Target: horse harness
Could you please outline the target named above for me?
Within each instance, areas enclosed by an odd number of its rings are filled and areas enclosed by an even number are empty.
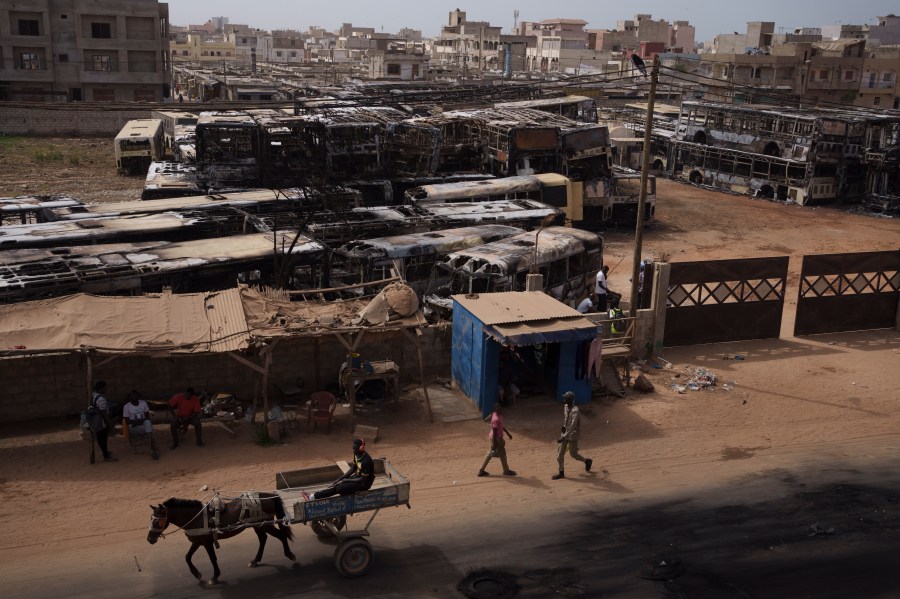
[[[251,490],[240,495],[241,504],[238,520],[235,524],[222,527],[222,514],[227,508],[226,503],[217,492],[198,513],[185,524],[174,531],[183,530],[188,537],[212,536],[214,541],[218,545],[217,539],[221,533],[257,525],[269,519],[262,507],[262,503],[258,492]],[[150,533],[157,533],[165,539],[164,531],[168,524],[168,516],[162,517],[154,515],[149,528]],[[202,525],[198,527],[189,527],[197,518],[202,516]]]

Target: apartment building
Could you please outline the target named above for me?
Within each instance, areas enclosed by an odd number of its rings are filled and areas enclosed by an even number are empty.
[[[580,19],[545,19],[537,23],[524,22],[520,24],[519,31],[522,35],[532,35],[536,38],[535,47],[528,49],[529,69],[534,71],[549,72],[557,72],[569,69],[577,69],[582,61],[594,60],[593,51],[588,48],[588,32],[583,29],[587,22]]]
[[[664,20],[654,20],[651,14],[636,14],[633,19],[617,21],[616,30],[589,30],[595,40],[592,48],[609,52],[633,51],[638,50],[643,42],[651,45],[661,43],[667,48],[680,48],[685,52],[693,52],[695,45],[695,28],[686,21],[676,21],[674,25]]]
[[[466,12],[457,9],[449,13],[448,25],[442,27],[440,36],[432,43],[432,54],[434,61],[458,67],[463,70],[470,70],[480,71],[499,68],[498,52],[500,44],[501,27],[492,25],[485,21],[468,21]]]
[[[0,100],[19,101],[139,101],[158,102],[169,96],[170,69],[168,4],[152,0],[17,0],[0,3]]]

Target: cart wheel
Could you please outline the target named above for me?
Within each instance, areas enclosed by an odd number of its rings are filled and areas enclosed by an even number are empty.
[[[321,539],[330,539],[334,537],[332,531],[323,523],[327,521],[331,522],[337,530],[343,529],[346,523],[346,516],[343,515],[335,517],[318,520],[313,520],[310,525],[314,533]]]
[[[367,572],[371,564],[373,552],[370,544],[366,539],[360,538],[355,538],[344,542],[337,547],[334,557],[336,569],[344,576],[350,578],[360,576]]]

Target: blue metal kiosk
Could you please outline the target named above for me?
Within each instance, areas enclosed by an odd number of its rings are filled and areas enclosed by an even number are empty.
[[[492,411],[497,398],[497,390],[500,373],[500,348],[539,348],[543,362],[540,369],[542,376],[541,384],[549,395],[559,400],[565,391],[574,391],[577,403],[589,403],[591,396],[591,380],[587,372],[585,343],[589,345],[599,334],[597,325],[577,311],[541,292],[507,292],[453,296],[452,359],[451,372],[458,387],[479,409],[484,417]]]

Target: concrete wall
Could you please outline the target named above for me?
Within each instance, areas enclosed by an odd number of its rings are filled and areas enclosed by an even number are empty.
[[[150,399],[167,398],[191,385],[198,391],[231,393],[243,401],[251,401],[259,391],[262,377],[226,354],[173,358],[121,357],[93,369],[94,379],[108,382],[108,398],[123,402],[128,391],[135,388]],[[0,386],[4,391],[0,399],[0,423],[47,417],[58,417],[80,413],[89,401],[85,358],[80,355],[58,355],[0,360]],[[304,392],[319,390],[338,382],[338,371],[347,354],[346,349],[333,336],[319,339],[318,362],[315,339],[301,339],[279,342],[273,353],[272,374],[268,391],[270,401],[279,401],[280,397],[274,384],[294,382],[298,376],[305,380]],[[363,360],[394,360],[401,368],[401,384],[419,382],[419,363],[415,346],[399,333],[368,333],[358,348]],[[423,353],[427,376],[448,376],[450,369],[450,329],[425,329],[423,340]],[[95,359],[95,364],[104,360],[102,356]]]
[[[50,109],[42,107],[5,106],[0,102],[0,135],[70,136],[103,136],[114,137],[129,120],[150,118],[150,109],[138,110],[116,111],[100,108],[94,109],[80,108],[68,110]]]

